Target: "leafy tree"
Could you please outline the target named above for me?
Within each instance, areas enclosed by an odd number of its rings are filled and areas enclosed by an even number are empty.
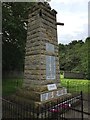
[[[2,53],[3,69],[3,73],[4,71],[17,70],[23,70],[24,63],[25,49],[25,45],[27,33],[27,22],[26,20],[28,16],[28,9],[33,3],[29,2],[31,3],[25,2],[27,3],[23,2],[22,3],[20,2],[6,2],[4,3],[3,1],[2,6],[2,30],[3,34],[2,41],[2,49],[3,49]]]
[[[90,38],[89,36],[86,40],[88,52],[87,57],[88,55],[88,78],[90,81]]]
[[[75,40],[70,43],[67,45],[65,45],[59,44],[59,52],[60,64],[60,68],[61,70],[70,71],[79,72],[83,72],[87,74],[89,73],[87,73],[88,69],[87,65],[88,63],[88,59],[87,52],[88,54],[87,44],[88,46],[87,38],[85,42],[84,42],[81,40]]]

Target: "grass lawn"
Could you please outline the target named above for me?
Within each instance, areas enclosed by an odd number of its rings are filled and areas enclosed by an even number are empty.
[[[90,93],[90,81],[89,80],[79,79],[69,79],[63,78],[63,75],[60,75],[61,80],[60,78],[61,82],[62,86],[63,86],[67,87],[68,91],[72,92],[76,91],[74,92],[77,92],[83,91],[83,93]]]
[[[3,80],[2,81],[2,95],[5,96],[13,94],[16,90],[17,88],[22,86],[22,79],[5,79]]]

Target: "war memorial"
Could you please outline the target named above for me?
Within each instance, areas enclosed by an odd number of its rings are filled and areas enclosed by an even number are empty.
[[[59,59],[58,54],[58,48],[57,29],[57,25],[63,25],[63,23],[58,23],[56,17],[57,12],[53,9],[51,9],[50,5],[47,3],[37,2],[39,3],[36,3],[29,9],[28,24],[27,36],[26,47],[25,63],[24,74],[24,79],[22,88],[20,88],[16,95],[15,99],[16,99],[21,102],[22,101],[24,100],[31,104],[33,103],[36,105],[34,106],[46,104],[55,100],[59,100],[57,99],[61,97],[70,96],[70,93],[67,93],[67,89],[62,86],[61,87],[60,80]]]

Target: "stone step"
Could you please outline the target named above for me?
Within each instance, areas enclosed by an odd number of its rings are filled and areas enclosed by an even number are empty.
[[[65,100],[66,99],[70,99],[72,97],[71,93],[66,93],[68,94],[65,94],[61,96],[53,98],[43,101],[39,101],[33,100],[26,98],[23,96],[21,96],[13,95],[9,97],[9,100],[14,102],[18,104],[25,105],[31,105],[35,107],[36,108],[44,106],[49,106],[51,104],[56,104],[58,100],[61,102]]]
[[[40,102],[46,101],[50,99],[53,99],[57,97],[57,98],[63,95],[67,94],[67,89],[63,87],[53,90],[50,91],[48,90],[42,92],[29,90],[22,89],[16,92],[16,95],[19,96],[24,97],[28,99],[34,100]]]

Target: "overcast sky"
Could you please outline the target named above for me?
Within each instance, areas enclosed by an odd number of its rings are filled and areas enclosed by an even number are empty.
[[[51,0],[51,2],[49,2],[52,8],[53,9],[54,9],[58,12],[57,17],[57,21],[59,22],[63,22],[64,24],[64,26],[59,26],[57,27],[58,31],[58,43],[68,44],[69,43],[73,40],[85,40],[88,35],[88,4],[89,0]]]

